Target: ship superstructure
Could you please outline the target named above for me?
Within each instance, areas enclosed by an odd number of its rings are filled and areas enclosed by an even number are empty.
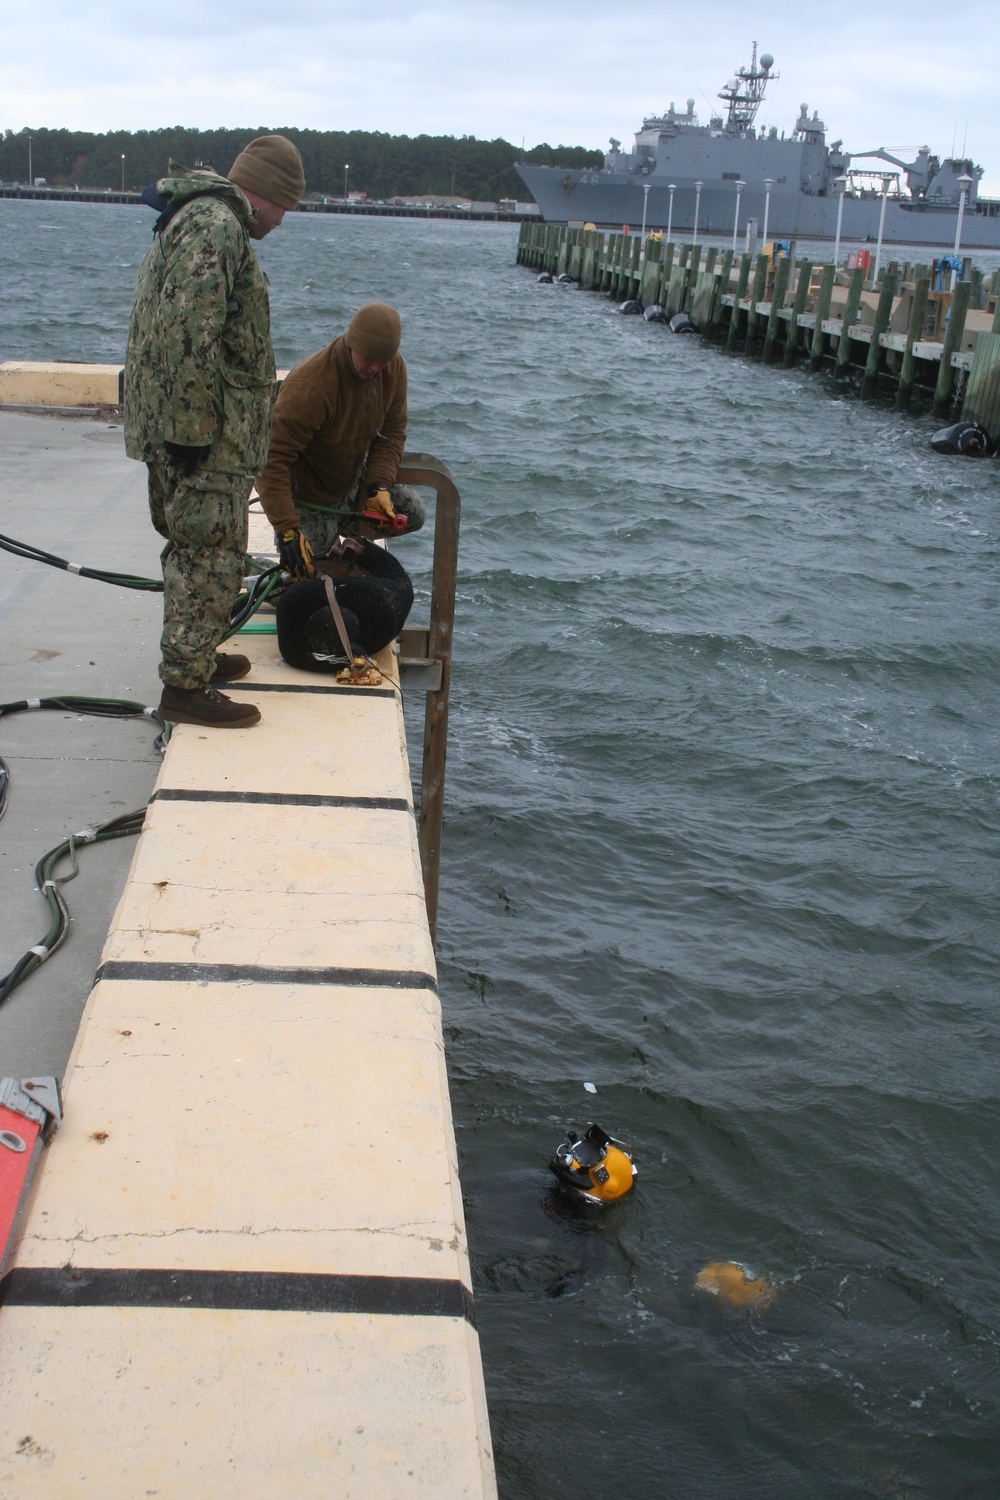
[[[602,169],[580,170],[518,164],[517,169],[547,221],[628,225],[690,232],[696,220],[701,235],[731,235],[737,226],[737,198],[743,223],[752,217],[781,237],[834,238],[843,192],[842,233],[846,240],[875,240],[886,191],[885,240],[951,248],[960,199],[966,192],[963,245],[1000,247],[1000,204],[978,204],[977,190],[984,171],[969,159],[937,159],[926,146],[909,162],[882,147],[848,154],[839,139],[827,145],[825,122],[804,102],[789,134],[772,125],[757,126],[757,118],[769,84],[778,77],[770,53],[758,54],[755,42],[750,66],[739,68],[718,93],[725,108],[701,124],[692,99],[645,118],[628,153],[612,137]]]

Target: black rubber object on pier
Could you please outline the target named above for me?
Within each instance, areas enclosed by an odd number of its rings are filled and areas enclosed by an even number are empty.
[[[401,631],[413,602],[413,585],[404,568],[390,552],[366,540],[349,569],[335,580],[335,592],[355,655],[370,655],[388,645]],[[288,664],[304,670],[326,672],[339,670],[346,660],[326,597],[324,578],[315,577],[286,589],[275,606],[279,649]]]

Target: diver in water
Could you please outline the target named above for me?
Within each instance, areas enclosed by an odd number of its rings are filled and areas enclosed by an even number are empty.
[[[494,1290],[533,1290],[551,1299],[578,1293],[590,1278],[605,1271],[613,1244],[615,1219],[609,1221],[608,1208],[631,1189],[636,1173],[628,1148],[594,1124],[583,1137],[570,1130],[546,1170],[517,1172],[466,1187],[466,1207],[470,1225],[470,1245],[479,1278]]]

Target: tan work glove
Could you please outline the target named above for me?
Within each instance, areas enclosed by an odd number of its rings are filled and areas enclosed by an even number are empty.
[[[300,581],[310,577],[314,572],[312,547],[301,531],[296,528],[290,528],[275,535],[281,567],[292,576],[293,580]]]
[[[370,489],[366,504],[366,509],[384,515],[390,519],[395,519],[396,513],[392,504],[389,488],[385,486],[375,486]]]

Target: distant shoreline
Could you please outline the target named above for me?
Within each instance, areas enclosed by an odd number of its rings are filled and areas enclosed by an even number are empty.
[[[303,200],[295,212],[355,216],[432,219],[473,220],[483,222],[519,223],[525,220],[542,222],[540,212],[526,210],[520,206],[517,210],[501,210],[498,205],[476,204],[467,209],[447,205],[435,206],[366,203],[360,204],[337,201]],[[48,202],[59,201],[146,206],[138,192],[98,189],[79,189],[59,187],[31,187],[20,184],[0,184],[0,198]]]

